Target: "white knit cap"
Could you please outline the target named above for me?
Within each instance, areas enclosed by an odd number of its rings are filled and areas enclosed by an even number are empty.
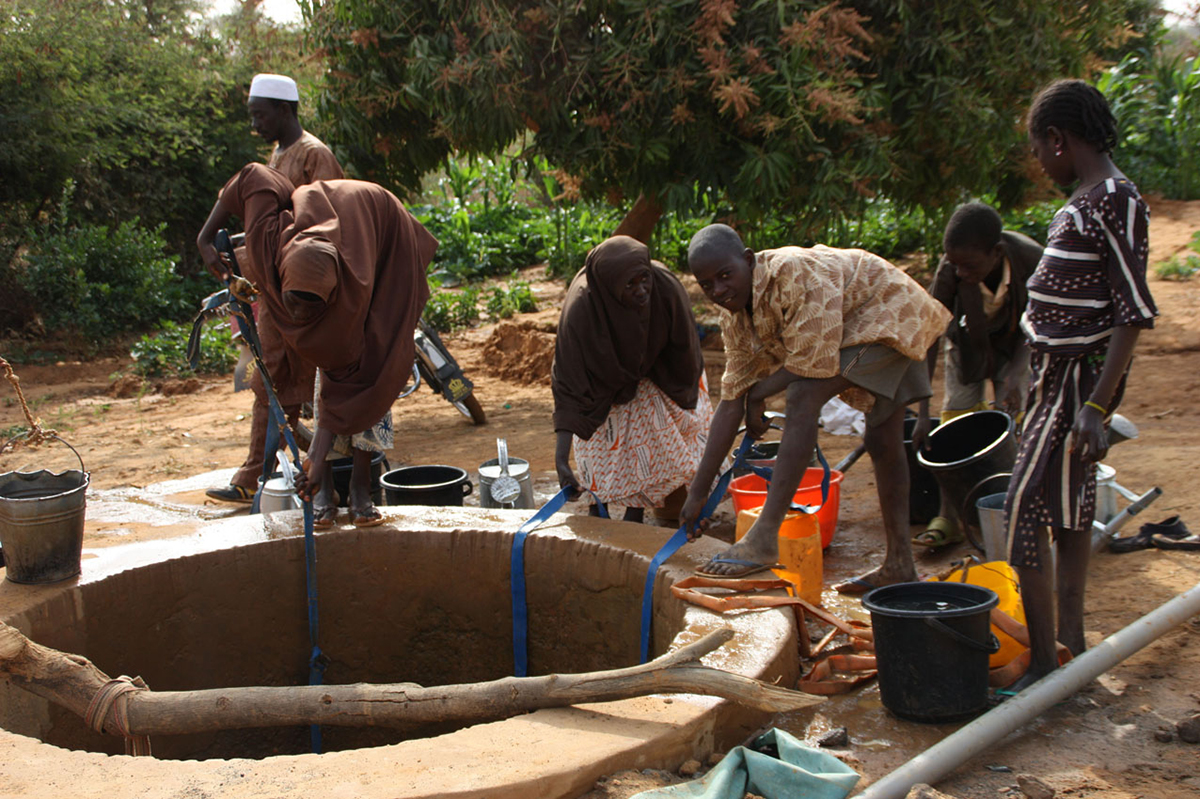
[[[295,102],[299,101],[298,89],[294,80],[290,77],[274,74],[262,73],[254,76],[251,83],[249,97],[267,98]]]

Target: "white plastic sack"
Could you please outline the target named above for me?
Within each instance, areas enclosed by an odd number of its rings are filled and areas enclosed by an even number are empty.
[[[834,397],[823,406],[819,419],[821,427],[827,432],[836,435],[849,435],[862,436],[865,432],[865,416],[863,412],[855,409],[838,397]]]

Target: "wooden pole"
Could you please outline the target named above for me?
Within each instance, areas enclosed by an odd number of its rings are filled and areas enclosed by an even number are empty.
[[[229,729],[312,725],[410,727],[430,722],[498,720],[540,708],[609,701],[658,693],[691,693],[717,696],[768,712],[792,711],[820,703],[823,699],[699,664],[699,659],[731,639],[734,631],[723,627],[680,649],[643,665],[607,671],[502,679],[481,683],[428,687],[410,683],[275,687],[248,687],[171,692],[134,691],[121,695],[130,735],[181,734]],[[62,653],[36,644],[0,621],[0,672],[19,686],[83,716],[93,696],[110,679],[85,658]]]

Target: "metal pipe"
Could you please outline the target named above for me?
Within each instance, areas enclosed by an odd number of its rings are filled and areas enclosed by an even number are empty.
[[[899,768],[869,786],[853,799],[903,799],[914,784],[921,783],[933,784],[971,758],[991,747],[1002,738],[1085,686],[1097,677],[1183,622],[1200,613],[1200,583],[1132,623],[1037,682],[918,755]]]
[[[1163,493],[1161,487],[1154,487],[1139,497],[1135,496],[1134,501],[1115,516],[1106,524],[1093,520],[1092,541],[1092,551],[1097,552],[1116,536],[1117,532],[1134,516],[1140,513]]]

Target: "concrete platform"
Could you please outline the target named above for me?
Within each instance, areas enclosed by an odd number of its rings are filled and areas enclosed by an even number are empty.
[[[89,732],[78,719],[7,683],[0,687],[0,794],[33,797],[329,796],[361,799],[415,797],[575,797],[588,790],[599,776],[628,768],[669,768],[740,740],[766,717],[706,696],[659,696],[536,712],[520,717],[382,745],[328,728],[331,744],[347,748],[321,755],[292,753],[296,732],[238,731],[236,737],[181,736],[154,741],[156,758],[124,757],[119,740]],[[201,522],[192,535],[86,549],[81,578],[46,587],[0,583],[0,617],[39,643],[88,657],[110,675],[141,674],[153,690],[178,690],[305,682],[307,650],[303,542],[295,511],[266,525],[260,515]],[[530,512],[467,508],[383,507],[388,523],[373,529],[336,528],[317,537],[322,649],[333,659],[325,682],[471,682],[512,673],[508,566],[512,534]],[[531,537],[526,548],[530,621],[530,671],[535,674],[620,667],[637,662],[640,591],[648,561],[671,531],[580,516],[557,515]],[[724,546],[704,538],[686,547],[661,570],[657,584],[653,648],[657,654],[690,642],[716,627],[732,626],[736,638],[704,659],[706,664],[762,679],[794,684],[798,672],[795,620],[788,610],[721,616],[673,600],[668,587]]]

